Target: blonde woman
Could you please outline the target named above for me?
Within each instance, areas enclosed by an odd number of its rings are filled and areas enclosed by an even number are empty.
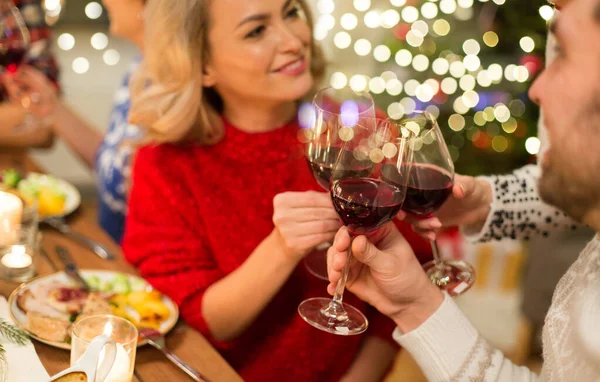
[[[332,239],[340,224],[327,194],[320,191],[303,158],[295,121],[299,100],[307,96],[318,83],[324,71],[324,58],[312,39],[311,20],[304,0],[149,0],[145,14],[146,26],[144,61],[132,82],[131,122],[145,127],[150,145],[137,151],[123,247],[126,258],[138,268],[142,276],[176,301],[186,322],[204,333],[246,381],[377,381],[383,377],[397,351],[390,342],[393,324],[353,296],[347,298],[366,313],[375,329],[362,336],[338,337],[314,329],[301,319],[295,309],[304,298],[325,295],[325,285],[297,264],[317,245]]]

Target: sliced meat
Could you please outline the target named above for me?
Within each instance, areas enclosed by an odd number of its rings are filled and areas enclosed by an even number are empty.
[[[112,310],[111,306],[103,297],[100,293],[93,292],[89,294],[81,312],[80,316],[112,314]]]
[[[71,314],[65,311],[59,310],[55,307],[49,304],[46,296],[38,294],[28,289],[26,290],[17,297],[17,305],[23,312],[28,313],[32,312],[37,313],[42,316],[47,316],[47,317],[65,321],[69,321]]]
[[[54,318],[51,318],[35,312],[29,311],[26,316],[27,320],[27,329],[35,335],[45,340],[59,342],[66,342],[69,335],[69,327],[71,326],[71,322]]]

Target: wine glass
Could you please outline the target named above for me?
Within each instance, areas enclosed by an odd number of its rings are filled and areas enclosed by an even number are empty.
[[[348,87],[336,89],[330,87],[318,91],[314,97],[309,111],[310,117],[309,126],[311,130],[309,135],[311,139],[306,144],[306,160],[317,183],[325,190],[329,191],[332,170],[343,142],[338,135],[340,126],[338,122],[343,111],[342,106],[351,103],[357,107],[357,119],[375,118],[375,110],[373,98],[368,92],[354,90]],[[304,258],[304,264],[308,271],[316,277],[328,281],[327,271],[326,254],[331,243],[323,243]]]
[[[413,156],[406,197],[402,209],[417,218],[429,218],[438,210],[452,193],[454,181],[454,165],[436,119],[430,113],[422,111],[416,111],[405,116],[398,122],[400,126],[413,132],[416,136],[411,142]],[[427,263],[423,266],[428,276],[432,282],[452,296],[456,296],[465,292],[472,286],[475,280],[475,270],[471,265],[461,260],[443,260],[440,255],[436,239],[432,240],[431,244],[434,260]]]
[[[342,143],[337,154],[337,158],[332,170],[330,190],[334,206],[341,220],[347,227],[352,238],[362,234],[369,234],[395,217],[400,210],[405,197],[410,167],[410,141],[395,124],[388,120],[377,120],[373,118],[359,118],[355,112],[343,112],[338,119],[339,128],[338,135]],[[338,283],[333,299],[325,298],[313,298],[303,301],[298,308],[299,313],[304,320],[320,330],[339,335],[355,335],[364,332],[368,326],[368,321],[361,311],[342,301],[352,256],[349,249],[349,259]],[[384,174],[394,179],[394,183],[385,180]],[[350,104],[347,109],[358,109]]]
[[[20,67],[26,60],[31,44],[30,32],[27,28],[20,11],[11,0],[0,0],[0,70],[11,75],[15,75],[18,71]],[[31,98],[23,92],[21,99],[22,106],[26,109],[25,119],[21,127],[30,127],[33,123],[32,115],[27,110],[32,102]]]

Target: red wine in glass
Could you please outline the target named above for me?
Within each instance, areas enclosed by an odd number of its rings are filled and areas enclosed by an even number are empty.
[[[374,230],[395,217],[401,209],[404,196],[404,191],[397,187],[384,181],[368,178],[344,178],[344,179],[334,182],[331,188],[331,193],[334,206],[340,218],[352,233],[357,235]]]
[[[317,183],[325,190],[330,190],[330,182],[334,166],[339,155],[352,155],[352,153],[346,150],[341,150],[337,147],[328,147],[324,153],[313,158],[312,159],[307,156],[307,162]],[[368,175],[370,172],[373,164],[368,160],[364,161],[364,166],[346,170],[345,177],[362,177]]]

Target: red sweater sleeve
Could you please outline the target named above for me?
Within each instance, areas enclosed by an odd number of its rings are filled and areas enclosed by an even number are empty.
[[[176,147],[172,146],[143,147],[136,156],[133,175],[133,183],[129,201],[125,235],[123,241],[123,249],[126,259],[136,267],[141,275],[158,290],[172,298],[179,307],[182,318],[190,325],[198,330],[218,347],[227,347],[226,344],[217,343],[211,335],[201,311],[203,295],[208,287],[223,277],[207,245],[202,223],[193,198],[185,183],[186,175],[186,164],[180,153],[175,153]]]

